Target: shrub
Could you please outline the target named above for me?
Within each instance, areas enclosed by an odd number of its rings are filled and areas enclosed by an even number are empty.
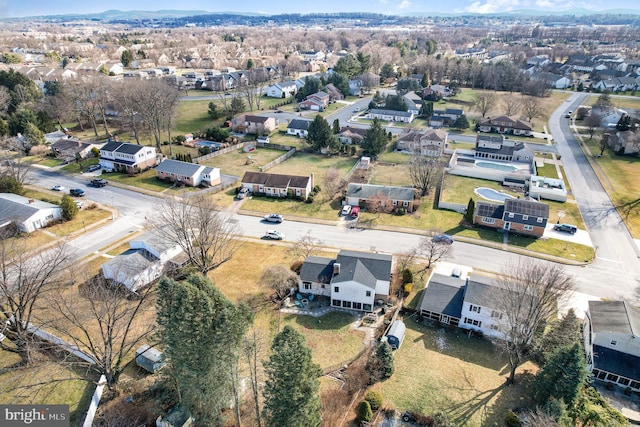
[[[397,209],[397,214],[400,215],[405,215],[407,212],[406,208],[402,207],[401,207]]]
[[[303,261],[299,260],[295,260],[290,266],[290,269],[299,275],[301,270],[302,264],[303,266]]]
[[[505,424],[509,427],[519,427],[521,424],[519,416],[512,411],[510,411],[506,414],[505,419]]]
[[[318,193],[321,191],[321,187],[319,185],[315,185],[313,188],[313,192],[317,194]]]
[[[405,283],[403,287],[403,291],[405,296],[406,296],[412,292],[413,287],[413,283]]]
[[[78,212],[78,208],[73,199],[69,195],[65,194],[62,198],[60,206],[61,206],[62,217],[66,220],[72,220],[76,216]]]
[[[365,401],[369,402],[370,405],[372,410],[377,410],[381,407],[383,402],[383,398],[382,394],[378,391],[372,390],[370,390],[366,392],[364,397]]]
[[[370,405],[368,401],[364,401],[360,402],[357,408],[357,418],[359,421],[363,421],[367,422],[371,421],[373,417],[373,413]]]
[[[403,283],[412,283],[413,281],[413,274],[411,270],[407,268],[405,268],[402,272],[402,279]]]
[[[448,415],[444,412],[441,411],[437,412],[433,415],[433,423],[434,427],[455,427],[454,423],[450,420]]]
[[[305,203],[309,204],[313,203],[314,200],[314,196],[310,194],[305,201]]]

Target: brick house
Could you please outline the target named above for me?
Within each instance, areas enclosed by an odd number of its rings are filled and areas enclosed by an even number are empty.
[[[510,231],[518,234],[535,237],[542,237],[549,218],[549,207],[547,204],[531,200],[519,199],[506,199],[504,205],[481,201],[476,202],[473,220],[474,224],[496,229]]]

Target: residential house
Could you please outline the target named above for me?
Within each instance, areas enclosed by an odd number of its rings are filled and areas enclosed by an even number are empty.
[[[640,309],[626,301],[589,301],[588,308],[584,321],[583,335],[587,366],[592,373],[594,378],[606,382],[613,383],[636,392],[640,391]]]
[[[640,135],[638,132],[630,131],[621,131],[609,136],[608,146],[612,148],[613,151],[619,154],[635,154],[640,152]]]
[[[166,270],[181,266],[185,261],[182,248],[167,238],[161,229],[154,229],[129,242],[130,249],[106,262],[100,267],[105,278],[123,286],[133,293],[150,284],[164,274]]]
[[[607,90],[611,92],[620,92],[637,90],[640,88],[640,84],[638,80],[632,77],[613,77],[613,78],[601,80],[594,84],[594,88],[603,91]]]
[[[72,137],[66,132],[62,130],[56,130],[56,131],[44,134],[46,144],[51,144],[61,139],[70,138]]]
[[[234,131],[242,133],[259,135],[268,134],[275,130],[277,127],[276,119],[272,117],[260,116],[248,114],[244,114],[234,118],[232,121],[232,126]]]
[[[156,168],[156,178],[171,181],[194,187],[198,186],[202,184],[210,186],[214,186],[220,184],[221,180],[220,173],[220,169],[192,163],[175,160],[165,159]]]
[[[407,107],[407,111],[413,113],[415,116],[419,115],[422,104],[422,98],[414,92],[409,92],[402,96],[404,102]]]
[[[291,135],[295,135],[301,138],[306,138],[308,135],[308,128],[311,121],[302,119],[292,119],[289,124],[287,128],[287,134]]]
[[[547,86],[556,89],[565,89],[571,86],[571,80],[565,76],[557,74],[546,72],[538,72],[531,75],[531,80],[543,82]]]
[[[285,98],[293,96],[296,94],[298,89],[295,81],[289,80],[287,81],[279,82],[272,85],[267,88],[266,94],[268,97],[281,98]]]
[[[512,118],[506,115],[496,116],[498,117],[484,119],[479,122],[478,129],[481,132],[496,132],[502,134],[510,134],[524,136],[532,136],[533,134],[531,126],[521,120]]]
[[[135,173],[146,170],[157,165],[158,163],[155,147],[114,141],[105,144],[100,150],[100,165],[103,170],[108,171],[116,171],[128,173]]]
[[[535,237],[542,237],[549,218],[549,205],[532,200],[518,199],[507,198],[503,204],[499,204],[482,201],[476,201],[473,219],[473,223],[495,229],[510,231],[519,234]]]
[[[527,59],[527,64],[536,67],[537,69],[541,69],[545,67],[551,63],[549,59],[548,55],[537,55],[535,56]]]
[[[68,160],[74,160],[78,158],[86,158],[90,156],[93,148],[101,149],[106,143],[89,143],[66,138],[62,138],[51,144],[51,149],[54,156],[60,158]]]
[[[367,206],[371,209],[381,208],[384,210],[394,210],[400,208],[404,208],[408,212],[412,212],[414,207],[415,190],[411,187],[388,186],[356,183],[349,183],[347,188],[346,197],[347,204],[354,206]]]
[[[299,288],[301,292],[330,297],[332,307],[349,309],[368,312],[372,311],[376,300],[381,299],[386,300],[389,295],[393,260],[392,255],[354,251],[341,250],[335,259],[319,257],[308,257],[303,264],[300,277],[301,283]]]
[[[447,144],[448,133],[440,129],[429,129],[425,131],[411,131],[399,137],[397,141],[397,149],[406,152],[419,154],[432,157],[439,157],[442,153]]]
[[[315,111],[322,111],[329,105],[330,99],[330,95],[323,91],[319,91],[306,97],[306,99],[298,104],[301,109],[307,109]]]
[[[340,128],[340,132],[336,135],[339,141],[343,144],[351,145],[352,144],[360,144],[364,139],[366,135],[367,129],[348,126]]]
[[[435,84],[423,89],[422,94],[423,99],[428,99],[435,96],[441,98],[450,96],[451,94],[450,90],[448,86],[440,85]]]
[[[349,85],[349,95],[356,96],[360,96],[362,93],[362,89],[363,83],[361,79],[350,79],[348,83]]]
[[[464,114],[464,109],[459,109],[447,108],[444,110],[434,110],[429,120],[432,127],[437,128],[445,126],[451,126],[458,118]]]
[[[378,118],[379,119],[385,121],[401,122],[410,123],[414,120],[414,114],[410,112],[406,111],[385,110],[381,109],[371,109],[368,115],[370,119]]]
[[[473,156],[477,159],[487,159],[511,162],[532,162],[535,154],[523,143],[507,139],[502,135],[498,136],[484,135],[478,133]]]
[[[426,318],[440,322],[447,325],[458,327],[460,323],[466,280],[461,278],[434,273],[429,279],[427,286],[423,292],[423,296],[418,307],[420,311],[420,315]]]
[[[327,58],[324,52],[316,51],[311,50],[313,51],[305,51],[300,53],[300,55],[302,55],[305,60],[310,61],[323,61]]]
[[[286,175],[274,174],[258,172],[245,172],[241,184],[242,188],[247,188],[250,192],[273,197],[287,197],[291,192],[291,195],[305,199],[309,196],[313,187],[313,173],[308,177],[304,176]]]
[[[333,83],[329,83],[325,88],[325,91],[329,94],[330,98],[330,102],[333,101],[344,100],[344,96]]]
[[[0,230],[14,223],[22,233],[30,233],[49,224],[51,222],[62,218],[61,207],[50,203],[17,195],[10,193],[0,193]]]

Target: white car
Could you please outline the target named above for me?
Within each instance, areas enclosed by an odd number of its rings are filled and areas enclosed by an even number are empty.
[[[66,188],[64,186],[60,185],[56,185],[52,187],[51,190],[56,191],[62,191]]]
[[[267,230],[264,236],[265,239],[276,240],[283,240],[285,237],[284,233],[281,232],[277,230]]]
[[[344,205],[341,211],[341,215],[345,216],[350,214],[352,209],[351,205]]]
[[[76,200],[75,203],[78,209],[81,209],[83,205],[83,202],[81,201]]]
[[[271,214],[267,215],[263,218],[265,222],[282,223],[283,221],[283,216],[279,214]]]

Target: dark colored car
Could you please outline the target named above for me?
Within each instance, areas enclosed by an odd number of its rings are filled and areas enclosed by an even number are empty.
[[[454,238],[452,236],[445,234],[437,234],[432,237],[432,241],[436,243],[442,243],[451,244],[454,242]]]
[[[91,186],[98,187],[103,187],[107,185],[108,183],[108,181],[103,179],[94,179],[90,181]]]
[[[79,197],[83,197],[85,194],[84,190],[77,188],[73,188],[75,189],[70,189],[70,195],[72,196]]]
[[[98,164],[94,164],[96,165],[92,165],[86,170],[89,172],[97,171],[97,170],[101,169],[101,166]]]
[[[565,232],[569,233],[574,234],[577,232],[577,227],[573,225],[569,224],[557,224],[552,228],[557,231]]]

